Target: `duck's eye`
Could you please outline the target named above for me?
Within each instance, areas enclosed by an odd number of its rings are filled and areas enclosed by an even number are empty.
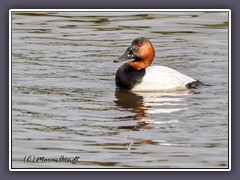
[[[141,47],[143,45],[140,43],[138,43],[138,47]]]

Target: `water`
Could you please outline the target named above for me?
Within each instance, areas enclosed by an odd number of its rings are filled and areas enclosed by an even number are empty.
[[[222,12],[13,12],[12,17],[12,168],[19,168],[228,168],[228,12]],[[211,85],[197,90],[191,90],[171,92],[136,93],[115,91],[114,75],[121,63],[113,63],[126,49],[132,40],[141,36],[148,37],[152,42],[156,50],[154,65],[163,65],[168,66]],[[69,158],[80,157],[78,162],[24,162],[24,158],[30,159],[34,156],[49,159],[57,159],[62,156]]]

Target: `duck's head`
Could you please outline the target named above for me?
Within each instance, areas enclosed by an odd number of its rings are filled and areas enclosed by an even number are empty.
[[[134,69],[139,70],[143,69],[151,65],[155,55],[155,51],[152,44],[151,43],[148,39],[144,37],[140,37],[132,41],[131,45],[127,48],[126,52],[117,60],[114,60],[114,62],[120,62],[126,60],[132,59],[134,61],[127,63],[134,68]]]

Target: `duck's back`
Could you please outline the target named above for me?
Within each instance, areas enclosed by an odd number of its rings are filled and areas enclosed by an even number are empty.
[[[140,83],[136,85],[132,88],[132,91],[158,91],[173,90],[186,89],[188,84],[196,81],[196,80],[177,71],[168,67],[162,66],[150,66],[145,69],[146,72]]]

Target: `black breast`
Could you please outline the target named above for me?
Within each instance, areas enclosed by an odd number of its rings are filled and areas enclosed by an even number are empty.
[[[135,85],[140,83],[142,79],[146,72],[145,73],[145,69],[139,70],[137,70],[130,66],[128,65],[130,64],[126,63],[120,67],[117,72],[115,77],[116,85],[117,86],[121,88],[128,89],[132,89]]]

